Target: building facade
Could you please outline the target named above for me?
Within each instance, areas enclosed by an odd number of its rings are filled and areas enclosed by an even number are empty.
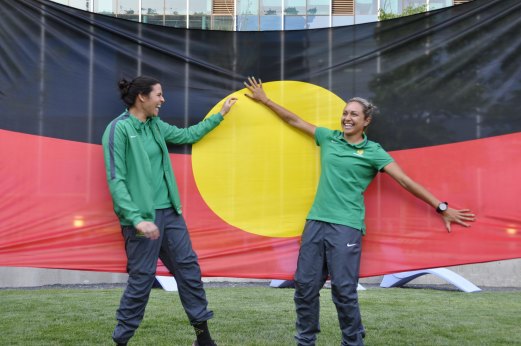
[[[214,30],[239,31],[290,30],[310,29],[358,24],[377,21],[380,9],[390,13],[401,14],[405,9],[423,6],[428,10],[434,10],[449,6],[457,5],[472,0],[52,0],[59,3],[92,12],[146,23],[183,28]]]

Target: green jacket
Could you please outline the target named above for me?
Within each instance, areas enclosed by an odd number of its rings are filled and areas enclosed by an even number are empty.
[[[154,221],[155,213],[153,202],[153,193],[150,162],[140,139],[143,123],[126,111],[108,125],[103,135],[102,140],[107,179],[114,206],[114,210],[119,219],[121,224],[126,226],[135,225],[143,221]],[[177,144],[195,143],[217,126],[224,119],[221,114],[217,113],[195,125],[185,128],[179,128],[169,124],[156,117],[151,119],[154,138],[161,148],[163,157],[163,169],[170,200],[175,210],[181,215],[181,206],[179,194],[166,143]]]

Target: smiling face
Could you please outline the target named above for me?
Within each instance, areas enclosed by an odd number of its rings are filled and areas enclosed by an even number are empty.
[[[369,124],[372,118],[368,116],[364,113],[364,108],[362,104],[355,101],[353,101],[346,104],[341,119],[341,126],[345,137],[361,137],[364,130]]]
[[[146,95],[142,94],[139,95],[139,100],[141,101],[141,105],[146,117],[151,117],[158,116],[160,107],[165,101],[163,96],[162,89],[160,84],[153,85],[150,93]]]

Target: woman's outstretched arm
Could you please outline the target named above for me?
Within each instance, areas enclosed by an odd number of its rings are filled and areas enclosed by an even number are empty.
[[[243,83],[251,93],[244,95],[255,101],[262,103],[272,110],[275,113],[284,121],[290,125],[314,137],[316,126],[307,122],[294,113],[288,110],[280,105],[269,99],[262,86],[262,82],[259,78],[258,82],[254,77],[248,77],[248,81]]]

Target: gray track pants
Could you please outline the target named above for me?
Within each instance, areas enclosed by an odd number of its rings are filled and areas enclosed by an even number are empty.
[[[313,220],[308,220],[303,233],[295,278],[295,293],[294,298],[297,316],[296,327],[297,333],[295,337],[299,345],[315,345],[316,334],[320,332],[319,315],[319,291],[323,286],[329,274],[331,279],[332,297],[337,310],[340,327],[342,334],[342,345],[363,345],[363,329],[358,302],[357,289],[358,284],[361,250],[361,231],[346,226]]]
[[[134,227],[123,227],[122,229],[127,257],[127,271],[129,275],[127,286],[121,299],[120,306],[116,314],[118,322],[112,336],[115,343],[126,343],[133,335],[143,318],[151,289],[154,283],[158,257],[176,278],[179,296],[185,311],[192,325],[208,320],[213,316],[213,312],[208,310],[206,297],[201,278],[201,273],[196,254],[193,250],[186,225],[182,216],[177,214],[172,208],[156,210],[156,217],[155,222],[160,231],[160,238],[156,240],[151,240],[145,237],[137,235]]]

